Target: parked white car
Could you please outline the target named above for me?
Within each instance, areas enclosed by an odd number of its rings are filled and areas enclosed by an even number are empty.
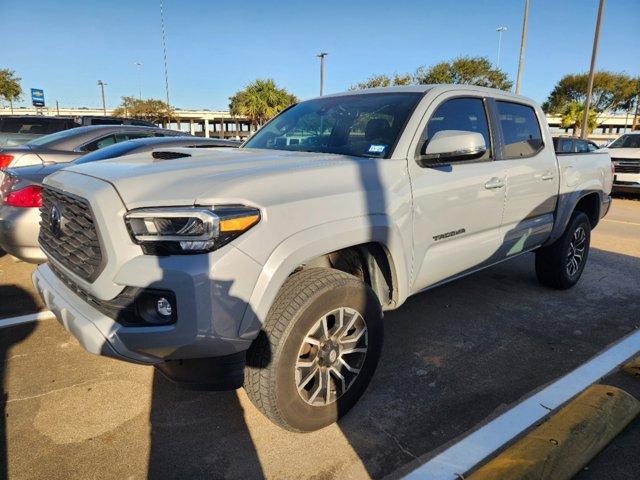
[[[471,86],[439,85],[365,90],[321,97],[294,105],[269,122],[239,149],[224,151],[178,151],[162,162],[147,153],[66,168],[46,178],[42,198],[40,244],[50,261],[35,270],[33,282],[48,307],[89,352],[155,366],[178,382],[215,388],[245,388],[254,405],[276,424],[294,431],[317,430],[343,416],[365,391],[380,357],[383,338],[382,311],[400,307],[409,296],[534,250],[539,281],[553,288],[566,289],[577,283],[589,258],[590,233],[609,209],[613,167],[606,151],[556,155],[544,114],[532,100],[502,91]]]
[[[615,169],[613,191],[617,192],[640,193],[640,131],[636,131],[624,134],[614,141],[605,149],[610,154]]]

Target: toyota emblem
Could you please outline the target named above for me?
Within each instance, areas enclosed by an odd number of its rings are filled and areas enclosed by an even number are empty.
[[[54,236],[59,237],[62,232],[61,226],[62,216],[61,212],[57,205],[53,205],[51,210],[49,214],[49,219],[51,231]]]

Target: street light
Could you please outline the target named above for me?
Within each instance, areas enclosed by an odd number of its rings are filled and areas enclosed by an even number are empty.
[[[591,60],[587,87],[587,91],[583,108],[583,113],[581,129],[581,138],[586,140],[588,131],[588,117],[591,100],[595,72],[595,68],[597,55],[602,18],[605,4],[605,0],[600,0],[598,10],[593,43]]]
[[[100,86],[101,90],[102,103],[103,109],[103,113],[105,117],[106,115],[106,108],[105,97],[104,88],[107,84],[102,81],[103,80],[98,80],[97,84]]]
[[[321,52],[316,56],[321,59],[320,60],[320,96],[324,95],[323,94],[324,74],[324,63],[325,57],[329,54],[325,52]]]
[[[167,60],[166,37],[165,32],[164,13],[163,0],[160,0],[160,14],[161,24],[162,42],[163,48],[164,70],[165,81],[166,97],[166,102],[168,106],[170,105],[169,94],[168,68],[167,64]]]
[[[507,27],[505,26],[501,26],[496,29],[497,33],[498,31],[499,37],[497,55],[496,69],[497,68],[499,68],[500,64],[501,47],[502,39],[502,34],[507,31]]]
[[[134,64],[137,68],[138,73],[139,93],[139,99],[142,100],[142,69],[143,63],[138,61],[137,60]]]
[[[519,59],[515,91],[516,95],[520,93],[521,82],[524,63],[525,50],[527,33],[527,28],[529,5],[529,0],[525,0],[525,4],[523,20],[523,24],[521,38],[521,42]]]

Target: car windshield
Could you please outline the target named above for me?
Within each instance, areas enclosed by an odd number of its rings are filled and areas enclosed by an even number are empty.
[[[49,144],[72,136],[77,135],[79,129],[74,128],[65,130],[51,134],[36,138],[26,143],[25,145],[36,146],[44,146]]]
[[[250,148],[329,153],[366,157],[388,158],[409,116],[422,96],[420,92],[401,92],[399,93],[359,94],[315,99],[297,104],[282,113],[262,128],[243,147]]]
[[[141,145],[135,141],[132,142],[126,141],[99,149],[82,156],[71,163],[77,164],[81,164],[118,157],[128,153]]]
[[[608,148],[640,148],[640,134],[626,134],[628,135],[623,135],[610,144]]]

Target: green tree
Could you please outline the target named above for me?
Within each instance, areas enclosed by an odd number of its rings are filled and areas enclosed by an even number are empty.
[[[592,94],[591,107],[596,113],[596,119],[606,112],[625,110],[640,88],[640,81],[623,73],[614,73],[606,71],[595,72]],[[586,98],[588,79],[588,73],[581,74],[570,74],[563,77],[556,85],[542,106],[545,113],[562,114],[573,101],[583,105]]]
[[[561,115],[561,128],[572,128],[574,136],[581,129],[584,109],[584,104],[576,101],[567,104]],[[592,108],[589,111],[587,123],[587,131],[590,132],[597,127],[597,114]]]
[[[248,117],[253,125],[261,125],[297,101],[296,97],[283,88],[278,88],[273,79],[258,79],[245,87],[244,89],[237,92],[230,98],[229,108],[232,115]]]
[[[414,83],[421,84],[467,84],[495,88],[503,90],[510,90],[513,84],[508,78],[507,74],[498,68],[494,68],[489,60],[483,57],[459,57],[451,61],[442,62],[428,68],[422,67],[418,68],[414,76]]]
[[[354,90],[372,88],[386,87],[398,85],[409,85],[413,83],[413,76],[410,74],[405,74],[401,75],[396,72],[392,77],[384,74],[371,76],[366,81],[355,84],[350,87],[350,90]]]
[[[19,100],[22,93],[22,89],[20,85],[21,78],[16,76],[14,71],[9,69],[0,69],[0,98],[1,98],[9,102],[11,107],[11,111],[13,114],[13,102]]]
[[[147,99],[143,100],[130,96],[126,96],[122,98],[121,105],[114,110],[113,115],[117,116],[135,118],[149,121],[155,123],[161,123],[166,124],[173,116],[173,109],[167,103],[157,99]]]

